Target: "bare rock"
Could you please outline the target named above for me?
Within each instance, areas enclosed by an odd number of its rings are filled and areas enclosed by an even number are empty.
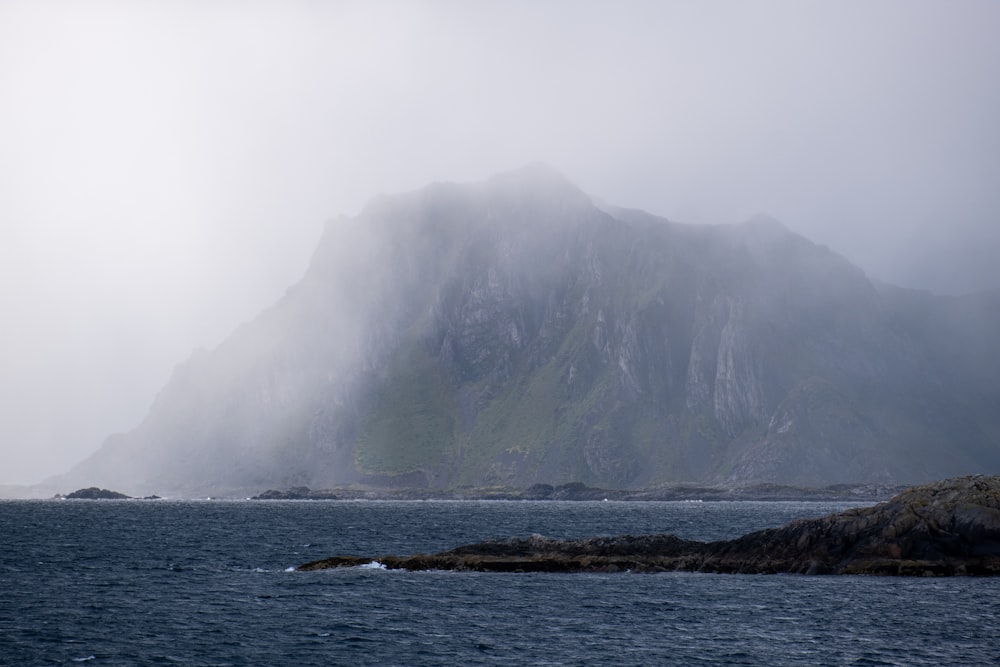
[[[385,556],[375,558],[339,557],[303,564],[299,571],[358,565],[375,561],[389,569],[563,572],[610,571],[694,571],[731,573],[869,574],[876,575],[1000,575],[1000,477],[973,476],[946,480],[905,490],[890,500],[872,507],[855,509],[821,518],[795,521],[778,528],[757,531],[736,539],[706,543],[682,539],[670,534],[583,539],[567,541],[553,540],[540,536],[487,541],[429,555]]]
[[[130,499],[128,495],[111,490],[93,487],[80,489],[64,496],[65,498],[70,499],[105,500]]]

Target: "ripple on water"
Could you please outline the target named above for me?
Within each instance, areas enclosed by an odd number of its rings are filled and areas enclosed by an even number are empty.
[[[1000,659],[1000,580],[666,574],[495,574],[440,572],[385,572],[373,567],[321,572],[288,572],[289,566],[338,553],[370,555],[438,550],[491,537],[537,533],[563,539],[602,534],[672,532],[694,539],[718,539],[843,507],[808,503],[125,503],[0,503],[1,553],[0,664],[100,664],[353,665],[816,664],[990,664]]]

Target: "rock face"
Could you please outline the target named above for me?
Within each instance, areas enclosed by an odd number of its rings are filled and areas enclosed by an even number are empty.
[[[432,555],[331,558],[302,565],[298,570],[311,570],[367,564],[376,561],[389,569],[564,572],[609,571],[693,571],[727,573],[766,573],[914,575],[1000,575],[1000,477],[975,477],[948,480],[910,489],[875,507],[852,510],[822,518],[792,522],[782,527],[755,532],[733,540],[707,543],[680,539],[672,535],[627,536],[566,541],[550,540],[540,536],[483,542]]]
[[[605,488],[648,488],[664,483],[827,485],[841,483],[915,483],[946,475],[992,472],[1000,466],[1000,354],[1000,294],[951,299],[875,284],[843,258],[766,218],[725,226],[686,226],[637,211],[600,206],[552,170],[536,165],[471,185],[437,184],[412,193],[375,198],[358,217],[330,222],[305,276],[286,296],[211,352],[200,352],[178,367],[141,424],[131,432],[110,437],[100,451],[59,482],[61,489],[83,479],[129,490],[152,489],[173,495],[251,493],[263,488],[328,488],[346,484],[429,489],[578,483]]]

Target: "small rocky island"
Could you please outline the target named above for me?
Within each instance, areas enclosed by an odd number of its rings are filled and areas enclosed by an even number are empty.
[[[68,499],[101,500],[114,500],[131,499],[131,496],[118,492],[97,487],[89,487],[74,491],[61,497]]]
[[[518,572],[637,572],[690,571],[722,573],[780,573],[938,576],[957,575],[1000,575],[1000,477],[973,476],[946,480],[905,490],[888,501],[872,507],[858,508],[821,518],[795,521],[778,528],[759,531],[731,540],[708,542],[685,540],[670,534],[589,538],[569,541],[552,540],[537,535],[526,539],[491,540],[428,555],[362,557],[339,556],[300,565],[297,570],[312,570],[363,565],[376,562],[388,569]]]
[[[65,495],[58,494],[54,497],[58,499],[81,500],[161,500],[159,496],[153,495],[137,498],[112,490],[96,487],[89,487],[80,489]]]

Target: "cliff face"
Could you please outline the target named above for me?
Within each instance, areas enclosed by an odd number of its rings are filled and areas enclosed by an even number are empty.
[[[356,218],[330,224],[306,275],[282,300],[211,353],[200,353],[178,368],[144,422],[129,434],[113,437],[71,477],[143,493],[366,483],[403,486],[508,485],[578,481],[604,487],[635,487],[667,482],[830,484],[840,482],[921,481],[946,474],[990,471],[1000,464],[997,363],[992,351],[1000,331],[1000,298],[959,300],[875,285],[844,259],[764,218],[736,226],[684,226],[637,211],[603,208],[555,173],[537,165],[469,186],[439,184],[405,195],[377,198]]]

